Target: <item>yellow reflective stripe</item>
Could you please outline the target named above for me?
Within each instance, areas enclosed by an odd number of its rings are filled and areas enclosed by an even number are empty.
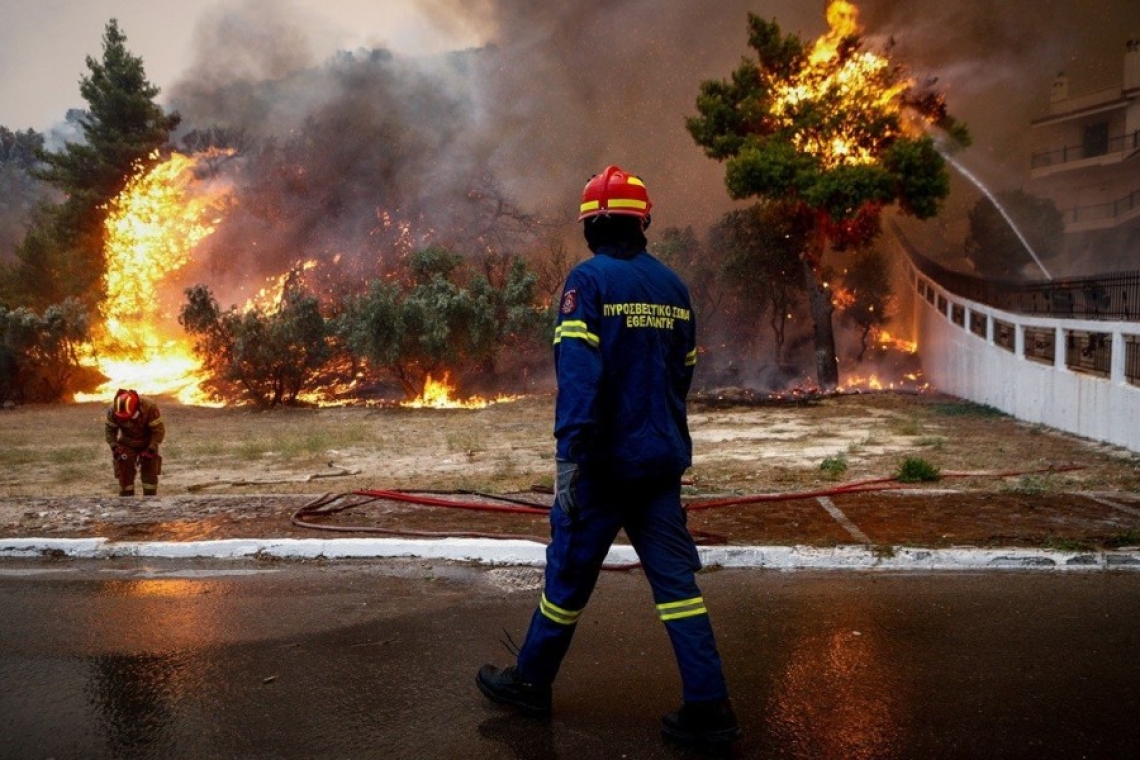
[[[656,605],[658,615],[663,622],[690,617],[707,613],[707,609],[704,603],[703,597],[696,597],[690,599]]]
[[[642,200],[630,199],[618,199],[614,198],[609,200],[607,206],[611,209],[634,209],[645,210],[647,207],[647,202]]]
[[[580,208],[580,213],[584,213],[588,211],[597,210],[600,206],[600,202],[596,200],[588,201],[581,203]]]
[[[627,179],[627,183],[630,184],[644,187],[644,183],[637,177],[628,174]]]
[[[162,418],[157,418],[150,422],[148,426],[153,427],[164,425]]]
[[[542,615],[556,623],[564,625],[571,625],[575,624],[581,614],[581,610],[575,611],[567,610],[551,603],[543,592],[540,602],[539,609]]]
[[[685,366],[694,366],[697,362],[697,351],[695,348],[687,354],[685,360]]]
[[[589,331],[585,322],[574,320],[568,320],[557,326],[555,331],[554,344],[559,344],[563,337],[570,338],[578,338],[584,340],[590,345],[596,347],[600,345],[600,340],[599,336]]]

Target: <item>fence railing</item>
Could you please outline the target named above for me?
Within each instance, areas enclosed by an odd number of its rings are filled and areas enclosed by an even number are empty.
[[[1023,314],[1099,320],[1140,320],[1140,271],[1129,272],[1086,278],[1068,278],[1049,281],[1024,282],[1012,281],[992,281],[950,270],[923,256],[907,245],[908,252],[917,269],[950,291],[964,298],[1005,311]]]
[[[994,407],[1023,420],[1052,427],[1140,452],[1140,318],[1140,272],[1051,282],[990,282],[949,270],[916,253],[901,234],[897,237],[910,254],[906,275],[917,296],[911,315],[925,378],[940,391]]]

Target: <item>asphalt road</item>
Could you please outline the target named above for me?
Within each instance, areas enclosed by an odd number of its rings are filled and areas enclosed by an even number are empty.
[[[658,734],[659,717],[677,704],[679,686],[668,644],[640,572],[606,573],[583,619],[555,692],[555,716],[549,724],[519,718],[485,701],[472,682],[482,662],[507,663],[503,629],[520,639],[536,599],[538,570],[405,561],[299,562],[135,560],[0,561],[0,759],[133,758],[688,758],[702,755],[666,744]],[[1140,578],[1134,573],[897,573],[725,570],[701,575],[746,738],[736,747],[739,758],[1140,758]]]

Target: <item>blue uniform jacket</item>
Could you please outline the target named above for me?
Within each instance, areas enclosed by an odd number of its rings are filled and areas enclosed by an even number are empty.
[[[554,431],[557,442],[556,457],[581,464],[583,470],[625,480],[657,476],[679,476],[691,463],[691,441],[687,425],[685,404],[696,361],[695,320],[687,287],[675,273],[644,250],[628,258],[620,258],[603,247],[590,259],[576,266],[566,278],[555,329],[554,348],[558,388]]]

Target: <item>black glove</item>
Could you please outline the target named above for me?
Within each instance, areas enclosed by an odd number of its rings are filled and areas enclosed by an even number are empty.
[[[556,476],[555,493],[557,506],[564,511],[571,520],[576,520],[579,510],[579,506],[577,498],[577,489],[579,477],[579,464],[570,461],[558,459],[556,463]]]

